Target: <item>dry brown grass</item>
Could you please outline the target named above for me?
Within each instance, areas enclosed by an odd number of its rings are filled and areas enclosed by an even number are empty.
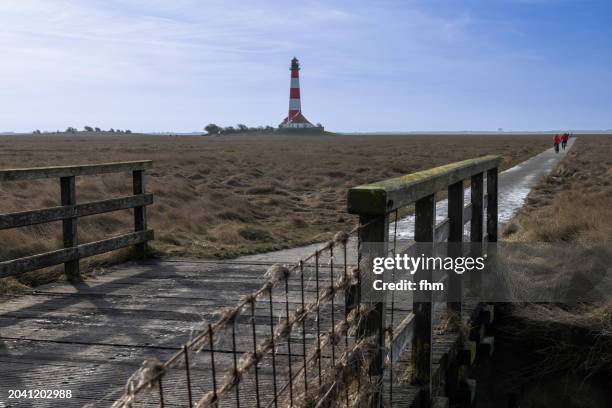
[[[525,206],[518,212],[516,219],[505,228],[504,239],[514,241],[553,242],[612,242],[612,219],[611,215],[612,201],[612,137],[599,136],[579,137],[564,160],[547,177],[543,178],[529,195]]]
[[[167,256],[226,257],[293,246],[320,240],[353,220],[345,211],[346,192],[349,187],[416,171],[450,162],[493,153],[503,155],[505,168],[541,151],[549,145],[549,136],[316,136],[238,135],[218,137],[155,137],[104,134],[100,136],[76,136],[60,135],[0,137],[0,169],[150,159],[154,161],[154,169],[148,173],[148,190],[155,194],[155,203],[149,210],[150,226],[156,230],[156,241],[151,245],[158,254]],[[56,179],[0,184],[0,213],[59,205],[59,183]],[[14,258],[60,247],[60,223],[55,223],[0,232],[0,259]],[[131,194],[131,182],[126,174],[78,178],[76,199],[80,202]],[[87,242],[130,230],[133,222],[129,211],[85,218],[79,221],[80,241]],[[26,276],[21,280],[28,284],[55,279],[59,273]]]
[[[609,244],[612,240],[612,137],[580,137],[568,155],[550,175],[542,179],[529,196],[526,204],[504,231],[504,238],[508,241],[561,243],[569,251],[559,255],[559,259],[548,259],[548,276],[527,276],[531,287],[545,285],[549,288],[556,285],[573,283],[562,281],[575,280],[582,273],[585,281],[597,280],[602,297],[601,302],[553,304],[532,304],[514,305],[511,313],[498,329],[506,341],[532,354],[528,362],[514,379],[521,378],[519,383],[544,382],[572,374],[582,379],[582,387],[591,376],[608,376],[612,370],[612,303],[606,286],[610,281],[609,270],[612,248]],[[562,406],[552,402],[556,391],[540,393],[541,398],[548,399],[550,406]],[[580,254],[580,248],[591,248],[594,244],[598,251],[585,250],[585,254]],[[534,406],[527,401],[531,396],[525,395],[524,406]],[[565,264],[555,268],[560,261]]]

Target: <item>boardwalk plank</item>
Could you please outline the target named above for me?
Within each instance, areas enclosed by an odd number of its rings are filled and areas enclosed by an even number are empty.
[[[244,295],[259,288],[269,264],[264,262],[251,264],[231,261],[150,261],[131,263],[112,268],[82,284],[57,283],[43,286],[24,296],[0,299],[0,377],[4,379],[2,388],[71,388],[75,393],[75,399],[62,401],[63,406],[110,406],[109,398],[100,404],[95,402],[110,392],[112,397],[117,397],[120,388],[146,357],[155,356],[163,360],[175,352],[192,334],[192,329],[206,319],[214,320],[213,314],[222,307],[234,304]],[[167,406],[185,406],[183,370],[178,370],[164,379]],[[203,388],[193,392],[198,397],[211,388],[208,354],[205,352],[193,358],[192,378]],[[249,310],[236,321],[238,351],[250,351],[252,347],[250,315]],[[220,377],[231,364],[231,344],[229,335],[224,335],[216,345],[216,358]],[[269,336],[269,313],[267,300],[257,303],[256,312],[258,342]],[[395,298],[394,321],[398,323],[411,311],[412,297],[399,292]],[[277,343],[277,364],[279,383],[286,379],[287,359],[287,342]],[[395,384],[394,399],[402,402],[400,406],[405,406],[415,393],[414,389],[404,384]],[[254,406],[253,378],[245,378],[240,400],[243,406]],[[262,363],[260,382],[269,397],[271,386],[271,362],[268,356]],[[275,290],[273,307],[276,319],[284,316],[284,290],[280,288]],[[290,309],[294,310],[301,302],[298,280],[292,279],[289,288]],[[301,366],[301,335],[292,335],[293,369]],[[309,267],[306,271],[306,302],[314,300],[314,269]],[[313,352],[317,326],[311,318],[307,323],[308,352]],[[324,304],[321,311],[321,331],[330,329],[330,304]],[[159,403],[154,392],[135,406],[155,406]],[[342,297],[339,293],[336,302],[336,323],[342,318],[344,311]],[[322,265],[320,269],[321,285],[329,284],[329,268]],[[52,401],[42,401],[35,406],[55,406]],[[402,356],[398,365],[407,364],[409,358]],[[334,271],[336,277],[340,276],[343,268],[337,267]],[[221,406],[233,406],[229,397]],[[340,354],[344,346],[340,344],[336,351]],[[322,358],[330,359],[329,349]],[[386,320],[391,322],[389,306]]]

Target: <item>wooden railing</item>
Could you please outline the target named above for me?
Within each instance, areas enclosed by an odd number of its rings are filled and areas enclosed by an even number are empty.
[[[0,182],[59,178],[61,190],[61,206],[6,214],[0,214],[0,230],[22,227],[62,220],[63,248],[61,249],[22,258],[0,262],[0,278],[64,263],[66,278],[71,281],[80,281],[79,259],[134,245],[136,257],[141,258],[146,257],[146,243],[154,238],[154,231],[147,228],[146,206],[153,204],[153,194],[145,194],[145,170],[152,167],[152,161],[135,161],[90,165],[0,170]],[[121,172],[132,172],[133,195],[99,201],[77,204],[75,183],[76,177]],[[134,208],[134,232],[86,244],[79,244],[78,233],[78,219],[82,217]]]
[[[489,242],[497,242],[498,207],[498,170],[501,160],[500,156],[487,156],[455,163],[396,178],[350,189],[348,195],[348,212],[358,214],[361,225],[359,255],[363,261],[388,256],[390,214],[397,217],[399,210],[414,203],[415,217],[414,240],[420,254],[430,255],[435,254],[435,244],[446,241],[453,244],[448,246],[449,251],[463,251],[462,246],[464,225],[470,221],[470,238],[472,249],[481,247],[485,239]],[[404,318],[398,326],[394,327],[389,352],[391,361],[397,358],[410,341],[413,377],[423,390],[422,397],[428,402],[432,396],[432,324],[435,311],[433,292],[419,291],[414,294],[412,313]],[[386,296],[383,292],[372,297],[371,311],[363,335],[379,337],[380,355],[371,371],[372,375],[383,377],[385,368],[385,332],[388,325],[385,321],[387,302]],[[447,310],[449,316],[461,316],[463,290],[462,281],[456,273],[449,273],[445,278],[448,297]],[[448,217],[436,225],[436,193],[445,189],[448,194]],[[358,284],[347,291],[346,300],[348,310],[357,303],[356,299],[364,300],[363,292],[372,290]],[[467,178],[471,181],[471,203],[464,207],[464,182]],[[431,271],[417,271],[414,281],[426,280],[432,281]],[[486,172],[487,194],[484,194],[484,176]],[[484,221],[486,206],[486,236]],[[473,252],[472,256],[483,255]],[[448,255],[462,256],[457,253]]]

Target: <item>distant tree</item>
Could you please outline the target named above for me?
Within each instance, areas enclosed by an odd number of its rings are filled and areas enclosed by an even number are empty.
[[[323,128],[323,125],[321,123],[317,123],[316,126],[316,127],[321,128]]]
[[[109,132],[114,133],[115,131],[112,127],[111,129],[110,127]]]
[[[223,133],[234,133],[236,131],[234,127],[232,126],[228,126],[223,129]]]
[[[76,133],[77,131],[77,129],[73,127],[69,127],[66,129],[66,133]]]
[[[239,131],[244,132],[249,130],[249,129],[246,125],[242,124],[237,124],[237,127]]]
[[[127,129],[126,128],[125,133],[130,134],[133,132],[129,129]]]
[[[217,134],[223,129],[217,125],[213,123],[209,123],[204,129],[209,135],[212,134]]]
[[[265,125],[265,130],[268,131],[274,130],[274,128],[272,126],[268,125],[266,127]]]
[[[101,129],[99,127],[95,127],[94,130],[96,132],[101,132]]]
[[[33,134],[41,134],[41,132],[38,128],[37,130],[33,131]]]
[[[90,126],[84,126],[84,130],[87,132],[92,132],[95,130]]]

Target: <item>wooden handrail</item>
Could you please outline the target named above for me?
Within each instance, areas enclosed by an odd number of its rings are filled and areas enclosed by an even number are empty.
[[[146,243],[154,238],[154,231],[147,228],[146,206],[153,204],[153,195],[145,193],[145,180],[144,171],[152,167],[152,161],[125,162],[72,166],[64,166],[0,170],[0,181],[16,181],[49,178],[59,178],[61,190],[61,206],[4,214],[0,214],[0,230],[21,227],[58,221],[62,221],[62,227],[64,248],[36,255],[0,262],[0,278],[64,263],[65,274],[70,281],[80,281],[79,259],[104,253],[128,246],[135,246],[136,256],[142,259],[146,254]],[[119,172],[132,172],[133,195],[85,203],[76,204],[76,177]],[[86,244],[79,244],[77,227],[79,218],[92,215],[116,211],[134,208],[134,232]]]
[[[153,203],[153,194],[141,194],[105,200],[97,201],[74,205],[61,206],[42,209],[4,214],[0,215],[0,230],[22,227],[73,218],[77,218],[149,205]]]
[[[388,256],[390,214],[403,207],[415,203],[415,218],[414,245],[401,251],[416,251],[420,254],[435,255],[436,243],[448,241],[453,244],[448,256],[463,256],[463,232],[465,223],[470,225],[470,241],[479,245],[471,245],[470,256],[482,256],[482,241],[497,242],[498,169],[502,159],[498,156],[485,156],[480,158],[467,160],[379,182],[352,188],[348,192],[348,212],[360,215],[359,246],[359,258],[364,260],[363,268],[367,271],[374,258]],[[394,328],[388,357],[391,362],[397,359],[405,347],[411,342],[412,348],[411,355],[414,380],[422,386],[422,394],[426,401],[433,397],[432,370],[432,324],[435,307],[433,292],[429,290],[414,292],[412,312],[404,318],[399,326]],[[373,293],[371,288],[363,287],[361,281],[346,291],[346,310],[353,309],[361,299],[367,299],[370,310],[362,335],[375,336],[381,346],[385,343],[386,296],[384,291],[378,295]],[[448,317],[458,324],[457,317],[462,315],[462,305],[463,283],[461,277],[450,271],[444,278],[447,295],[451,295],[447,302]],[[440,191],[448,191],[448,217],[436,224],[436,194]],[[383,355],[378,354],[370,369],[370,374],[383,378],[385,370]],[[430,270],[418,270],[414,276],[415,281],[434,281]],[[470,179],[472,192],[470,203],[464,206],[464,184],[465,179]],[[380,406],[382,400],[379,391],[372,399],[372,407]],[[474,274],[469,286],[479,289],[478,274]],[[484,193],[484,180],[486,174],[487,194]],[[483,223],[486,208],[487,223]]]
[[[382,215],[413,203],[422,198],[441,190],[459,181],[465,180],[473,175],[498,167],[503,159],[499,156],[490,155],[449,164],[403,176],[398,177],[374,183],[351,188],[348,193],[348,212],[352,214],[369,215]]]
[[[33,168],[11,169],[0,170],[0,182],[5,181],[36,180],[34,179],[56,178],[76,176],[94,175],[110,173],[129,172],[139,170],[146,170],[152,168],[152,161],[148,160],[142,161],[118,162],[112,163],[96,164],[65,166],[58,166]]]
[[[151,230],[128,233],[115,237],[79,245],[75,247],[61,249],[27,257],[20,258],[3,262],[0,262],[0,278],[64,263],[108,252],[125,247],[144,243],[153,239],[155,233]]]

